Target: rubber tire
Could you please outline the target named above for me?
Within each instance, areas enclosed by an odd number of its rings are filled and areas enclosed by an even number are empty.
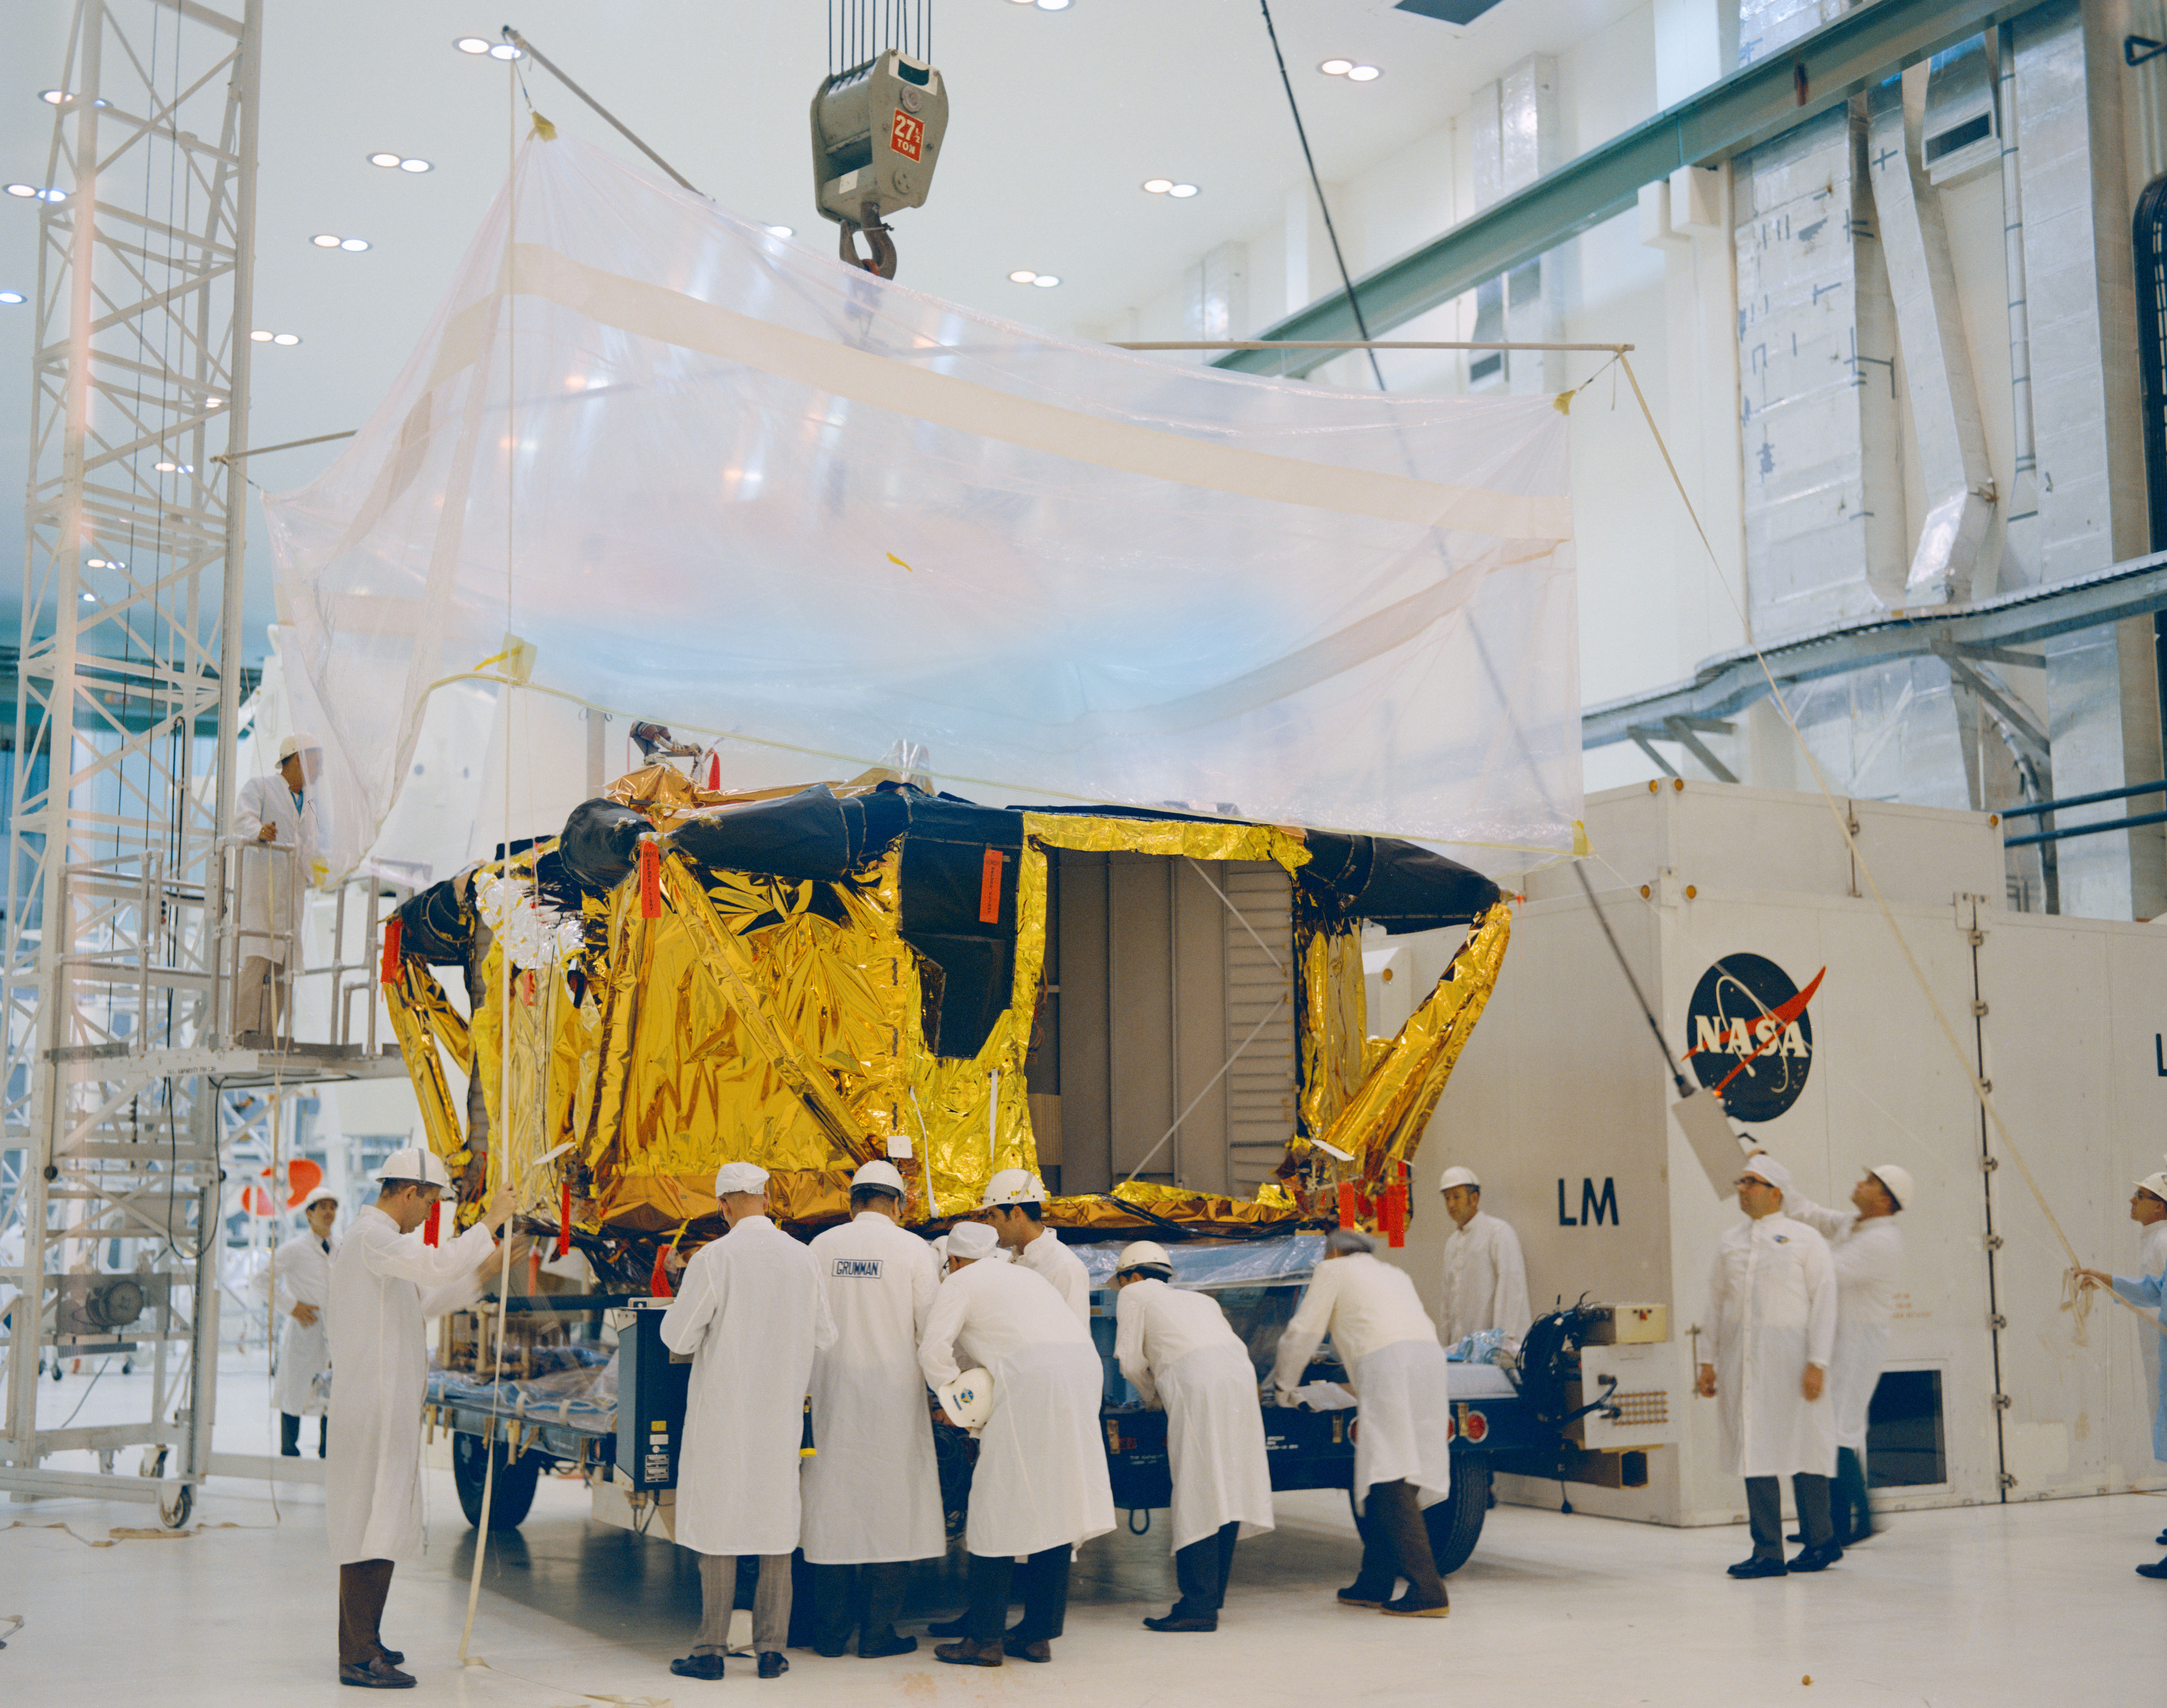
[[[172,1498],[159,1502],[160,1520],[166,1529],[177,1531],[185,1529],[192,1514],[194,1492],[193,1485],[184,1483],[178,1485]]]
[[[1488,1466],[1474,1463],[1463,1456],[1455,1456],[1452,1467],[1451,1488],[1447,1498],[1426,1509],[1424,1517],[1430,1537],[1433,1560],[1440,1576],[1449,1576],[1466,1562],[1476,1546],[1491,1501],[1492,1476]]]
[[[532,1448],[514,1461],[507,1461],[502,1441],[495,1444],[485,1456],[480,1435],[466,1432],[454,1432],[452,1440],[452,1460],[455,1484],[462,1511],[470,1526],[479,1526],[489,1458],[495,1460],[495,1484],[490,1498],[490,1527],[492,1532],[516,1530],[530,1511],[541,1474],[551,1456]]]

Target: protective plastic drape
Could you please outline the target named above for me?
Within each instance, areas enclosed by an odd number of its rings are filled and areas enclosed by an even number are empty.
[[[903,739],[925,744],[940,784],[988,803],[1078,800],[1168,807],[1435,840],[1471,863],[1525,865],[1489,849],[1565,850],[1582,798],[1566,417],[1546,399],[1375,395],[1252,379],[1048,337],[925,297],[785,241],[571,140],[529,143],[419,349],[365,428],[319,480],[267,504],[295,635],[289,661],[295,723],[325,740],[321,818],[335,867],[356,859],[392,802],[432,684],[473,671],[518,636],[536,687],[726,741],[722,753],[796,753],[802,777],[855,775]]]

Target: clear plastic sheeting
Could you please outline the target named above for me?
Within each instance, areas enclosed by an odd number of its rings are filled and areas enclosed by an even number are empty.
[[[421,344],[373,417],[322,478],[267,504],[294,635],[288,656],[294,720],[326,741],[319,816],[334,868],[354,862],[392,805],[433,687],[479,672],[723,741],[723,779],[787,753],[799,777],[856,775],[903,740],[924,745],[936,783],[980,800],[1131,804],[1423,838],[1475,862],[1482,850],[1567,851],[1582,800],[1566,418],[1550,400],[1351,394],[1222,374],[1036,333],[920,295],[776,237],[589,146],[563,140],[528,143]]]
[[[1324,1235],[1311,1233],[1290,1233],[1233,1241],[1178,1241],[1166,1248],[1174,1271],[1173,1286],[1203,1290],[1234,1286],[1305,1284],[1322,1257]],[[1071,1249],[1085,1265],[1093,1289],[1110,1287],[1123,1243],[1105,1241],[1075,1244]]]

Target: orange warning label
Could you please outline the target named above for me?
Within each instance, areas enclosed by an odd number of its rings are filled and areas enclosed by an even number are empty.
[[[916,162],[921,161],[924,127],[922,121],[898,108],[893,114],[890,146],[893,151]]]

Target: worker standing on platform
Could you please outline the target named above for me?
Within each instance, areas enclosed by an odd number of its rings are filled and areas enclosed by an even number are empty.
[[[1517,1342],[1524,1339],[1532,1321],[1523,1256],[1516,1233],[1507,1223],[1481,1209],[1481,1184],[1471,1170],[1458,1166],[1447,1169],[1439,1184],[1447,1212],[1455,1226],[1444,1247],[1442,1340],[1449,1348],[1475,1332],[1500,1330]]]
[[[1285,1392],[1295,1388],[1322,1337],[1328,1333],[1359,1403],[1352,1493],[1361,1522],[1364,1551],[1356,1582],[1338,1593],[1341,1602],[1402,1615],[1447,1617],[1447,1590],[1436,1567],[1422,1509],[1449,1492],[1449,1360],[1407,1276],[1375,1258],[1371,1238],[1357,1229],[1338,1228],[1326,1238],[1325,1252],[1298,1309],[1283,1334],[1270,1385]],[[1408,1593],[1393,1599],[1397,1577],[1408,1579]]]
[[[1115,1275],[1116,1356],[1122,1374],[1147,1404],[1165,1409],[1172,1493],[1172,1541],[1180,1598],[1165,1617],[1144,1619],[1146,1627],[1158,1631],[1216,1631],[1238,1538],[1274,1528],[1272,1493],[1255,1372],[1244,1343],[1233,1331],[1219,1304],[1206,1293],[1174,1288],[1172,1260],[1163,1246],[1145,1240],[1130,1244],[1118,1256]]]
[[[1046,1193],[1042,1182],[1026,1170],[1014,1169],[999,1171],[989,1180],[982,1206],[1001,1244],[1010,1254],[1015,1263],[1045,1278],[1064,1298],[1080,1321],[1089,1323],[1090,1286],[1088,1269],[1043,1223]]]
[[[301,1206],[308,1228],[276,1247],[270,1265],[257,1282],[258,1291],[271,1301],[273,1315],[284,1318],[272,1397],[280,1415],[282,1456],[299,1457],[300,1427],[305,1415],[318,1418],[318,1456],[327,1454],[328,1425],[324,1403],[316,1392],[317,1379],[330,1364],[328,1329],[323,1316],[328,1304],[331,1261],[337,1245],[331,1235],[340,1204],[331,1189],[321,1186],[308,1194]]]
[[[941,1557],[946,1541],[937,1464],[917,1348],[939,1285],[939,1270],[930,1244],[898,1225],[906,1206],[904,1180],[892,1163],[876,1159],[858,1168],[849,1194],[852,1221],[820,1233],[809,1245],[836,1330],[834,1341],[814,1358],[810,1386],[816,1454],[804,1467],[803,1548],[812,1573],[817,1612],[814,1647],[824,1657],[841,1656],[856,1627],[859,1658],[873,1658],[914,1651],[918,1640],[895,1632],[913,1561]]]
[[[410,1688],[416,1681],[398,1668],[405,1655],[382,1644],[379,1623],[396,1561],[418,1552],[421,1546],[421,1420],[427,1377],[427,1320],[472,1302],[487,1283],[496,1246],[493,1235],[513,1212],[512,1194],[502,1187],[491,1196],[477,1224],[439,1247],[427,1245],[420,1231],[434,1205],[453,1195],[443,1162],[425,1148],[392,1152],[379,1170],[377,1202],[358,1216],[331,1260],[326,1317],[339,1398],[331,1419],[326,1481],[328,1535],[340,1571],[339,1670],[341,1684],[366,1688]]]
[[[2129,1215],[2143,1230],[2138,1275],[2124,1278],[2098,1270],[2080,1270],[2079,1274],[2088,1285],[2111,1287],[2125,1298],[2158,1314],[2159,1331],[2143,1330],[2145,1362],[2151,1379],[2154,1410],[2153,1451],[2156,1461],[2167,1461],[2167,1375],[2163,1374],[2162,1352],[2167,1352],[2167,1173],[2155,1173],[2134,1184]],[[2135,1567],[2140,1576],[2167,1580],[2167,1559]],[[2162,1530],[2154,1546],[2167,1546],[2167,1530]]]
[[[302,895],[314,882],[313,867],[320,856],[317,813],[309,791],[321,769],[321,750],[311,737],[295,735],[281,743],[277,775],[247,779],[235,795],[231,834],[244,840],[276,846],[277,852],[242,851],[238,857],[239,968],[232,998],[232,1030],[237,1036],[268,1044],[279,1030],[284,1002],[280,980],[289,961],[297,969],[301,961]]]
[[[1827,1244],[1816,1231],[1782,1212],[1791,1176],[1781,1163],[1761,1154],[1750,1159],[1736,1181],[1737,1200],[1749,1219],[1725,1233],[1712,1265],[1707,1316],[1714,1356],[1698,1367],[1698,1390],[1703,1398],[1719,1398],[1723,1459],[1746,1483],[1753,1554],[1727,1569],[1736,1578],[1757,1578],[1820,1571],[1841,1557],[1842,1549],[1834,1538],[1829,1506],[1829,1479],[1835,1467],[1836,1419],[1825,1385],[1833,1355],[1838,1312],[1837,1283]],[[1791,1476],[1806,1546],[1787,1567],[1783,1552],[1780,1478]]]
[[[1051,1642],[1062,1634],[1073,1548],[1115,1525],[1105,1445],[1099,1429],[1104,1372],[1087,1329],[1052,1286],[1023,1265],[991,1261],[998,1237],[987,1223],[957,1223],[947,1236],[948,1276],[937,1292],[919,1353],[925,1381],[937,1392],[954,1387],[967,1366],[986,1371],[992,1386],[991,1409],[983,1424],[968,1509],[969,1607],[962,1619],[935,1623],[933,1634],[962,1639],[936,1646],[936,1658],[951,1663],[999,1668],[1007,1655],[1036,1663],[1052,1659]],[[1015,1628],[1004,1630],[1015,1562],[1023,1557],[1023,1618]]]
[[[1874,1533],[1865,1460],[1868,1414],[1889,1339],[1904,1266],[1905,1241],[1894,1219],[1914,1193],[1912,1176],[1898,1164],[1884,1164],[1868,1170],[1851,1193],[1852,1209],[1838,1210],[1817,1205],[1794,1189],[1784,1196],[1784,1213],[1819,1232],[1828,1243],[1838,1288],[1838,1318],[1829,1380],[1836,1427],[1836,1475],[1831,1493],[1833,1540],[1840,1549],[1862,1543]]]
[[[660,1338],[673,1353],[692,1355],[676,1510],[676,1541],[699,1555],[702,1619],[691,1655],[670,1662],[673,1674],[711,1681],[723,1677],[739,1554],[760,1559],[753,1638],[760,1678],[776,1679],[789,1669],[786,1654],[792,1600],[791,1557],[801,1530],[799,1464],[806,1399],[815,1355],[834,1343],[835,1329],[811,1251],[778,1228],[766,1214],[766,1170],[748,1162],[731,1162],[719,1170],[714,1188],[728,1230],[693,1254],[660,1328]]]

